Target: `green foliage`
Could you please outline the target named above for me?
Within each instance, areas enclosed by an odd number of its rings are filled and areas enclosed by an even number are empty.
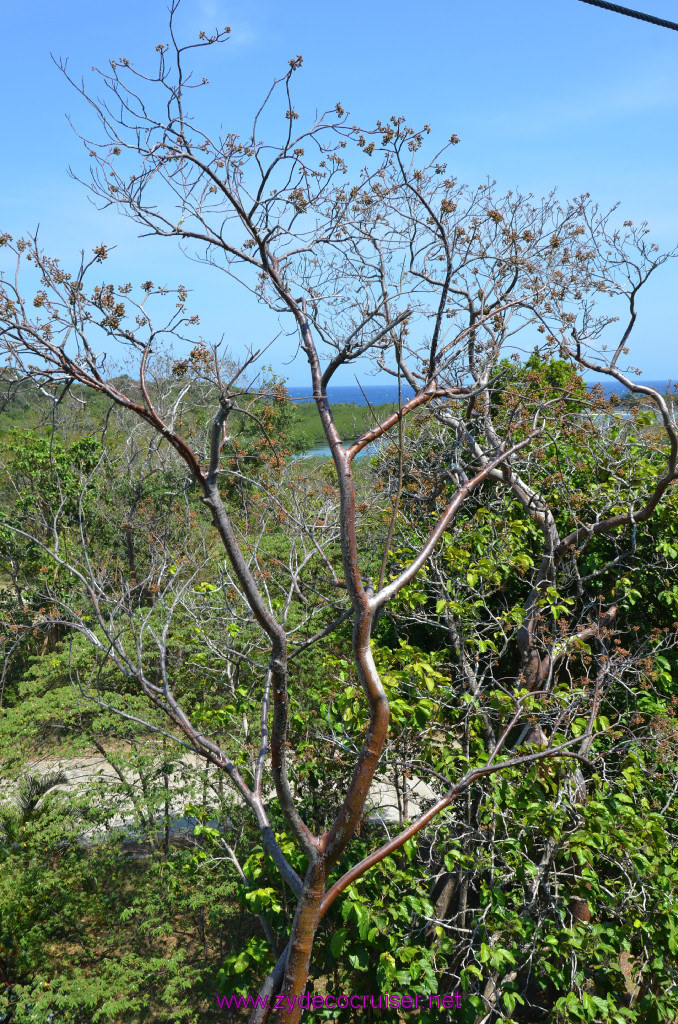
[[[6,785],[17,791],[32,759],[83,756],[101,744],[118,779],[113,790],[94,780],[88,793],[24,790],[24,808],[3,809],[0,836],[0,975],[17,1024],[51,1012],[73,1022],[132,1022],[163,1016],[193,1024],[214,1019],[213,992],[250,994],[273,965],[292,924],[294,900],[240,809],[206,777],[180,785],[185,810],[197,823],[189,843],[169,838],[182,752],[115,711],[167,727],[129,677],[82,634],[44,628],[47,611],[68,604],[103,648],[106,633],[90,601],[44,551],[7,529],[22,516],[47,539],[54,521],[62,550],[74,557],[80,532],[88,538],[90,558],[105,568],[115,601],[133,595],[116,625],[119,649],[153,681],[158,681],[158,637],[167,623],[164,651],[176,695],[196,726],[219,742],[249,781],[259,712],[257,700],[266,660],[257,629],[224,567],[223,555],[174,461],[158,462],[148,476],[121,471],[122,437],[113,430],[100,441],[58,431],[22,433],[22,449],[5,439],[4,579],[21,583],[22,608],[9,583],[0,594],[8,660],[0,722],[0,756]],[[312,983],[318,991],[464,994],[455,1020],[469,1024],[488,1014],[527,1024],[539,1007],[545,1023],[672,1021],[676,1014],[678,862],[674,843],[677,657],[670,634],[678,602],[674,580],[678,543],[678,508],[672,492],[649,522],[588,540],[577,557],[579,576],[590,578],[600,607],[618,606],[608,661],[617,667],[592,716],[596,735],[582,771],[563,759],[486,778],[427,829],[352,885],[333,906],[316,939]],[[527,726],[545,723],[554,742],[586,741],[599,636],[577,637],[592,615],[569,567],[540,590],[536,599],[540,635],[561,658],[544,697],[527,694],[518,675],[517,639],[542,553],[543,532],[521,505],[488,481],[445,533],[435,557],[375,625],[372,652],[392,709],[384,776],[405,787],[416,773],[438,791],[486,758],[488,727],[498,732],[520,701]],[[532,359],[524,369],[508,365],[492,396],[497,416],[512,416],[525,395],[566,402],[572,413],[539,447],[536,479],[561,531],[627,507],[626,487],[640,498],[649,493],[663,464],[648,421],[612,420],[603,436],[583,418],[581,383],[567,366]],[[353,770],[355,746],[368,720],[366,701],[349,652],[352,634],[347,623],[291,660],[290,775],[303,817],[319,832],[331,823]],[[224,486],[233,505],[249,502],[243,535],[277,611],[286,606],[292,636],[314,600],[313,631],[333,621],[344,605],[328,585],[327,562],[308,572],[302,593],[288,599],[284,571],[299,536],[290,496],[302,487],[305,514],[323,516],[336,498],[329,470],[271,457],[244,416],[227,454],[233,477]],[[449,477],[434,486],[436,448],[422,417],[404,438],[422,457],[404,488],[386,579],[402,571],[456,485]],[[377,464],[355,466],[366,511],[357,525],[373,579],[380,573],[380,545],[393,509]],[[282,397],[264,406],[267,432],[291,452],[296,413]],[[385,840],[384,826],[366,812],[348,861],[336,866],[333,878]],[[302,877],[307,863],[272,810],[277,840]],[[520,724],[500,757],[540,748]],[[367,1009],[366,1020],[399,1021],[398,1012]],[[339,547],[327,544],[327,561],[339,568]],[[400,805],[403,822],[413,815],[411,800]],[[574,917],[576,907],[590,911],[590,923]],[[421,1024],[441,1018],[424,1011]]]
[[[196,874],[192,850],[173,846],[163,853],[162,846],[133,861],[128,851],[130,841],[125,831],[89,831],[102,812],[96,801],[70,793],[51,797],[36,817],[23,815],[13,842],[0,842],[0,976],[9,986],[0,1006],[12,1006],[16,1023],[44,1019],[52,1010],[59,1019],[85,1023],[104,1021],[137,1021],[171,1014],[173,1019],[195,1023],[209,1018],[216,973],[226,945],[243,926],[234,901],[236,885],[228,873],[217,867]]]

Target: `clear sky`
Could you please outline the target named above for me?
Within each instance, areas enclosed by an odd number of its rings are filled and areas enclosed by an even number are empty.
[[[399,112],[412,124],[429,122],[442,143],[454,131],[462,140],[452,153],[452,173],[472,184],[495,177],[501,186],[542,195],[556,185],[564,196],[588,191],[604,207],[620,200],[624,217],[648,221],[656,241],[665,249],[678,245],[678,34],[570,0],[430,0],[426,3],[346,1],[334,4],[304,0],[183,0],[182,21],[189,33],[231,25],[232,39],[207,59],[204,73],[215,85],[205,97],[205,115],[215,126],[243,128],[274,77],[286,71],[288,59],[302,53],[305,67],[295,76],[295,107],[312,113],[341,101],[355,123],[369,124]],[[259,324],[218,274],[187,264],[169,241],[137,240],[135,227],[115,214],[94,211],[82,186],[67,177],[68,164],[85,175],[88,161],[64,116],[85,124],[83,103],[53,65],[49,56],[68,57],[71,73],[91,78],[91,65],[104,65],[109,57],[151,60],[155,44],[167,40],[166,0],[121,0],[101,7],[90,0],[25,0],[4,5],[0,69],[4,129],[0,165],[0,228],[16,234],[39,225],[45,248],[68,259],[100,242],[119,243],[115,258],[120,280],[149,277],[168,285],[182,281],[192,287],[206,336],[225,333],[233,349],[246,342]],[[648,378],[678,377],[678,335],[675,324],[678,263],[660,269],[640,303],[640,328],[630,356]],[[678,21],[678,0],[635,0],[633,7]],[[279,369],[294,347],[289,341],[271,358]],[[302,366],[287,368],[292,384],[305,380]],[[336,382],[352,383],[351,373]]]

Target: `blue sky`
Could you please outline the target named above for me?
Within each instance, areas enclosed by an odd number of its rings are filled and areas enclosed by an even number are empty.
[[[350,0],[334,5],[298,0],[183,0],[182,22],[189,33],[227,24],[233,28],[230,42],[208,57],[204,72],[214,85],[204,99],[204,116],[216,126],[243,128],[274,76],[285,71],[290,58],[303,53],[305,65],[295,78],[295,107],[311,113],[341,101],[357,124],[403,112],[410,124],[429,122],[442,143],[453,131],[462,139],[452,156],[454,175],[473,184],[493,176],[502,186],[541,195],[556,185],[564,196],[588,191],[604,207],[620,200],[624,217],[648,221],[657,242],[664,248],[678,245],[678,34],[601,10],[575,0],[431,0],[425,5],[395,0],[383,5]],[[94,211],[82,186],[67,177],[68,164],[85,175],[87,159],[64,117],[69,113],[77,125],[87,123],[82,103],[51,62],[49,53],[68,58],[71,73],[91,78],[90,68],[114,57],[149,60],[156,44],[167,39],[166,0],[120,0],[114,5],[96,6],[89,0],[28,0],[4,6],[0,80],[4,123],[0,183],[0,227],[15,234],[39,225],[45,247],[68,260],[101,241],[119,244],[111,268],[122,279],[151,277],[168,285],[182,281],[191,287],[205,335],[225,334],[233,349],[251,340],[266,325],[216,273],[187,264],[168,242],[137,239],[135,227],[115,214]],[[661,269],[641,300],[639,328],[630,359],[650,378],[678,377],[674,298],[678,290],[678,263]],[[287,340],[269,358],[296,383],[305,379],[302,365],[283,366],[295,346]],[[678,21],[677,0],[637,0],[637,8]],[[350,373],[336,383],[352,383]]]

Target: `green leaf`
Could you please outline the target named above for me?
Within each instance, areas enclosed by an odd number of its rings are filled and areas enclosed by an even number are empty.
[[[344,946],[348,935],[348,929],[344,928],[340,928],[332,937],[330,944],[331,951],[335,959],[339,957]]]
[[[356,970],[365,971],[368,969],[370,960],[369,953],[367,949],[363,947],[356,947],[348,955],[348,960],[351,966]]]
[[[395,977],[397,968],[396,967],[396,962],[391,953],[384,952],[380,955],[378,972],[387,984]]]

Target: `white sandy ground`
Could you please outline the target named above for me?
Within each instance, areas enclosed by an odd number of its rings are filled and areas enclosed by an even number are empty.
[[[61,770],[68,780],[49,792],[61,791],[77,795],[96,787],[98,794],[96,804],[109,810],[106,825],[98,824],[88,827],[83,821],[82,841],[95,841],[98,834],[119,829],[139,833],[139,815],[134,808],[145,803],[138,773],[120,766],[122,781],[106,756],[94,755],[64,758],[43,757],[27,764],[26,774],[45,774]],[[170,821],[170,830],[174,836],[192,836],[196,819],[190,814],[189,805],[198,803],[216,811],[219,806],[242,806],[243,801],[219,772],[193,753],[187,752],[176,762],[168,780],[170,795],[167,811],[162,807],[157,807],[153,815],[157,825],[167,812]],[[370,789],[366,806],[367,818],[374,823],[381,823],[387,830],[401,821],[398,793],[392,781],[384,773],[376,778]],[[400,786],[407,784],[407,820],[414,818],[440,795],[416,775],[404,781],[401,774]],[[3,783],[0,777],[0,799],[13,801],[21,779]],[[156,783],[163,781],[159,763],[154,773]],[[267,799],[274,799],[272,788]]]

